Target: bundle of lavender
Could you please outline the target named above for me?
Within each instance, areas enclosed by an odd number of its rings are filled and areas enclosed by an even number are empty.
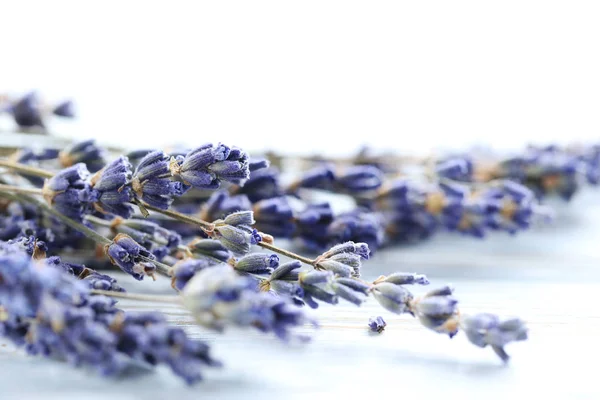
[[[429,280],[421,274],[398,272],[369,281],[361,280],[361,269],[373,250],[384,244],[427,236],[440,227],[480,237],[493,229],[515,233],[528,227],[541,208],[533,191],[512,180],[494,180],[480,186],[449,179],[442,171],[430,180],[391,179],[376,165],[351,165],[341,171],[321,165],[285,185],[266,160],[250,158],[244,150],[218,143],[168,154],[161,150],[140,150],[112,156],[90,139],[62,149],[35,151],[23,149],[0,161],[0,203],[0,333],[30,353],[64,360],[76,365],[89,365],[107,376],[122,373],[132,364],[165,364],[190,384],[199,380],[204,367],[221,365],[210,354],[207,344],[189,339],[183,330],[167,324],[159,312],[135,313],[117,309],[115,298],[176,303],[189,310],[199,325],[220,331],[233,326],[254,328],[284,340],[304,340],[297,327],[318,324],[301,309],[344,301],[359,306],[371,297],[386,310],[397,315],[409,314],[427,329],[453,337],[462,329],[470,342],[479,347],[490,347],[505,363],[509,358],[504,348],[508,343],[527,339],[525,323],[517,318],[504,319],[492,314],[467,315],[460,313],[452,287],[442,286],[416,298],[408,285],[429,285]],[[165,276],[172,281],[173,295],[161,296],[126,292],[106,270],[99,272],[107,263],[138,280]],[[356,200],[357,210],[335,216],[329,203],[310,203],[307,193],[314,189],[341,192]],[[275,238],[297,239],[308,253],[303,255],[275,244]],[[376,318],[373,329],[381,331],[385,323]]]

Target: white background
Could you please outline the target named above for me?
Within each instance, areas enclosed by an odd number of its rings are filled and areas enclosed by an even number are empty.
[[[373,147],[424,152],[435,146],[462,148],[474,144],[488,144],[498,148],[520,147],[527,143],[594,141],[600,137],[599,107],[600,103],[600,3],[556,1],[457,1],[365,2],[323,1],[234,1],[196,2],[104,1],[100,2],[32,1],[0,1],[0,90],[19,91],[38,89],[49,98],[67,96],[76,99],[80,116],[76,125],[64,128],[70,135],[99,137],[104,141],[145,147],[179,141],[193,145],[217,140],[251,149],[276,148],[302,152],[347,153],[366,143]]]

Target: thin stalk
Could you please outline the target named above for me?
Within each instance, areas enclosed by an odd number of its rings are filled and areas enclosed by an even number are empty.
[[[181,297],[178,295],[149,295],[136,293],[120,292],[109,291],[94,289],[90,291],[91,294],[100,295],[104,295],[109,297],[127,299],[132,300],[136,300],[153,302],[168,303],[181,304]]]
[[[42,190],[38,188],[32,188],[15,186],[3,184],[0,184],[0,190],[2,191],[20,194],[31,194],[42,195]]]
[[[15,162],[4,159],[0,159],[0,166],[1,166],[17,171],[27,173],[27,174],[46,178],[50,178],[54,176],[54,173],[39,168],[33,167]]]

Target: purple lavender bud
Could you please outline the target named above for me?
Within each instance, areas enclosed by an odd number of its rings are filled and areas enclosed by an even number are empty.
[[[42,189],[45,200],[58,211],[67,216],[78,221],[82,221],[84,214],[90,211],[90,202],[91,192],[90,187],[86,180],[90,174],[84,164],[80,163],[71,167],[63,169],[51,178],[46,181]]]
[[[253,216],[253,212],[249,211],[238,211],[240,212],[235,212],[228,215],[224,218],[224,223],[234,226],[245,226],[243,225],[250,226],[255,223]]]
[[[95,140],[92,139],[72,144],[59,152],[58,157],[61,167],[68,167],[80,163],[84,163],[90,172],[96,172],[104,167],[106,163],[105,152],[101,147],[97,146]]]
[[[287,263],[281,264],[277,267],[275,269],[271,274],[268,280],[297,280],[298,278],[296,270],[300,269],[303,265],[298,261],[294,260]]]
[[[37,94],[34,92],[30,92],[24,96],[11,106],[11,112],[15,121],[19,126],[27,128],[32,127],[44,127],[41,108]]]
[[[250,159],[249,162],[249,168],[250,172],[253,172],[261,169],[265,169],[269,167],[271,165],[270,164],[269,160],[265,159]]]
[[[304,286],[309,286],[318,284],[331,282],[333,275],[330,271],[309,271],[300,273],[299,280],[300,284]]]
[[[216,329],[222,330],[227,324],[231,324],[243,327],[254,327],[265,333],[272,332],[282,339],[287,340],[292,334],[292,329],[303,324],[308,321],[305,315],[297,308],[285,301],[283,297],[276,297],[266,293],[253,291],[255,284],[252,279],[238,276],[229,266],[222,265],[200,271],[188,284],[183,291],[184,304],[194,315],[200,324]]]
[[[155,151],[146,155],[140,162],[136,168],[131,181],[131,187],[138,198],[150,205],[165,210],[170,207],[175,197],[183,195],[188,188],[180,182],[175,182],[170,179],[170,164],[168,155],[161,151]]]
[[[268,288],[274,292],[280,295],[287,296],[294,298],[301,299],[304,297],[304,291],[300,285],[294,282],[290,282],[282,280],[269,280],[268,284]]]
[[[71,100],[67,100],[60,103],[56,106],[54,108],[52,112],[55,115],[66,118],[75,118],[75,114],[74,105],[72,101]]]
[[[505,352],[504,347],[509,343],[515,341],[522,341],[528,338],[527,329],[524,322],[517,318],[502,320],[497,316],[492,314],[483,313],[470,316],[464,316],[461,321],[461,326],[470,342],[479,347],[483,348],[490,345],[496,354],[506,363],[509,359],[509,355]]]
[[[131,166],[126,157],[121,156],[110,163],[94,175],[91,179],[92,193],[92,197],[95,201],[94,206],[101,211],[106,213],[120,216],[124,218],[130,218],[133,213],[133,207],[129,204],[133,199],[133,194],[128,184],[132,178]]]
[[[45,242],[37,240],[37,238],[33,236],[24,236],[16,239],[9,240],[7,243],[9,245],[13,245],[20,250],[25,252],[33,258],[36,259],[40,259],[45,258],[46,252],[49,250]]]
[[[126,290],[117,284],[117,280],[107,275],[101,274],[83,265],[63,262],[57,255],[44,260],[44,263],[49,266],[59,269],[70,275],[72,275],[88,284],[90,289],[96,289],[110,291],[123,292]]]
[[[214,221],[215,226],[213,234],[226,248],[237,254],[247,254],[250,250],[250,245],[257,243],[263,239],[258,232],[249,225],[254,224],[253,213],[250,211],[241,211],[229,215],[223,220]]]
[[[451,180],[467,182],[473,180],[474,167],[473,162],[469,157],[454,157],[437,163],[436,168],[436,174],[440,177],[446,178]]]
[[[338,284],[343,285],[353,290],[367,295],[371,287],[372,286],[359,280],[352,278],[336,278],[335,282]]]
[[[383,318],[380,316],[376,316],[378,317],[370,317],[368,323],[369,329],[373,332],[382,333],[387,325]]]
[[[459,324],[458,308],[457,307],[458,301],[450,296],[451,292],[450,288],[446,286],[428,293],[424,297],[414,300],[411,304],[411,310],[419,319],[422,325],[439,333],[448,334],[451,339],[458,332]]]
[[[430,283],[426,276],[424,275],[413,273],[409,273],[397,272],[387,276],[383,281],[391,283],[398,285],[415,284],[423,285],[427,285]]]
[[[318,189],[331,190],[335,180],[335,176],[332,167],[325,165],[314,168],[305,173],[295,182],[288,189],[290,193],[294,193],[298,188],[314,188]]]
[[[189,281],[198,271],[214,266],[215,264],[205,259],[200,259],[186,258],[188,259],[181,260],[174,264],[171,270],[172,282],[172,287],[178,290],[183,290]]]
[[[328,203],[311,204],[304,210],[296,215],[296,235],[308,249],[315,251],[323,251],[329,243],[329,238],[327,234],[327,230],[333,219],[333,211]]]
[[[230,252],[222,243],[217,240],[207,239],[196,239],[187,245],[187,247],[194,256],[206,257],[205,260],[211,261],[228,262],[232,256]]]
[[[332,223],[327,227],[327,236],[330,243],[336,243],[349,241],[362,242],[366,243],[372,251],[376,250],[383,243],[384,233],[384,226],[381,220],[374,213],[366,212],[359,209],[354,211],[336,216]]]
[[[279,182],[279,171],[274,168],[264,168],[266,169],[251,170],[250,178],[245,182],[243,187],[237,188],[237,193],[245,194],[253,203],[262,200],[281,196],[283,192]]]
[[[360,277],[361,259],[369,257],[369,247],[364,243],[346,242],[335,246],[321,255],[316,259],[316,266],[333,272],[337,275],[343,277],[348,277],[353,276]]]
[[[257,274],[270,274],[279,264],[279,257],[275,254],[253,253],[255,254],[249,254],[236,261],[234,268],[239,271]]]
[[[130,237],[124,234],[118,234],[113,240],[112,245],[107,245],[106,252],[111,262],[119,267],[122,271],[131,275],[138,280],[142,280],[145,275],[152,276],[155,270],[155,266],[145,260],[154,260],[155,258],[150,252],[136,242]]]
[[[406,289],[402,286],[393,284],[388,282],[382,282],[373,286],[372,292],[375,298],[380,304],[382,306],[389,311],[398,314],[410,312],[409,303],[413,299],[413,295]]]
[[[359,291],[354,291],[351,287],[347,286],[342,283],[338,282],[338,280],[334,280],[331,284],[330,287],[333,292],[334,293],[341,298],[354,304],[359,307],[366,299],[366,295]]]
[[[172,175],[182,180],[185,184],[199,188],[210,189],[215,189],[219,187],[221,181],[226,181],[238,184],[242,184],[248,178],[250,173],[248,163],[248,157],[244,152],[237,148],[230,148],[222,144],[216,146],[205,145],[189,152],[181,162],[171,162],[170,169]]]
[[[336,184],[342,191],[350,193],[358,193],[370,191],[377,189],[382,185],[383,179],[383,174],[377,167],[365,165],[366,166],[353,166],[346,169],[340,174],[336,176]]]
[[[323,288],[316,286],[302,286],[304,292],[304,296],[303,300],[312,308],[317,308],[318,306],[314,299],[333,305],[338,304],[340,298],[335,293],[331,293]]]
[[[276,237],[283,237],[288,238],[292,237],[295,230],[293,211],[285,197],[276,197],[269,199],[261,200],[254,204],[253,210],[256,221],[257,228],[262,231],[267,232]]]
[[[212,221],[223,218],[229,214],[241,211],[248,211],[252,209],[252,205],[246,196],[242,195],[235,196],[231,196],[225,191],[214,192],[210,197],[202,206],[200,213],[200,218],[208,221]]]

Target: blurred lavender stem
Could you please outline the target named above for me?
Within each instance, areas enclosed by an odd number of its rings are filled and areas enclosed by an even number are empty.
[[[0,159],[0,166],[2,166],[13,170],[18,171],[37,176],[45,178],[50,178],[54,176],[54,173],[50,172],[46,170],[22,164],[8,160],[4,159]]]
[[[92,289],[90,292],[91,294],[108,296],[110,297],[134,300],[165,303],[170,303],[181,304],[181,297],[178,295],[149,295],[136,293],[120,292],[102,290],[96,289]]]

